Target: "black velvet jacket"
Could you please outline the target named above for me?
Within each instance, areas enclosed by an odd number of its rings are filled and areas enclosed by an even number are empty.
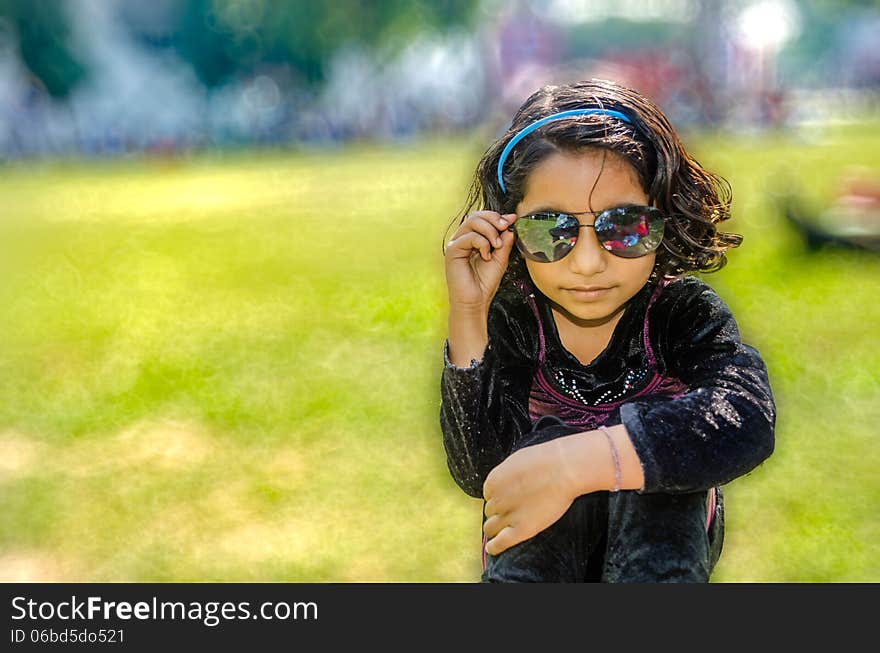
[[[648,309],[657,282],[651,281],[629,301],[606,349],[586,367],[561,345],[547,298],[532,288],[545,336],[544,376],[561,392],[571,394],[576,383],[578,398],[591,405],[611,396],[621,403],[609,415],[605,425],[624,424],[641,462],[646,483],[640,493],[689,493],[722,485],[752,470],[773,452],[776,411],[765,364],[756,349],[741,342],[737,324],[728,307],[709,285],[694,276],[683,276],[666,286]],[[486,475],[512,452],[516,443],[531,430],[529,401],[540,348],[537,319],[523,292],[505,283],[493,299],[488,316],[489,343],[481,361],[473,360],[469,368],[457,368],[448,361],[448,340],[444,346],[444,368],[442,373],[440,420],[448,466],[455,482],[470,496],[480,498]],[[637,372],[647,367],[643,328],[647,312],[650,342],[660,374],[681,381],[687,389],[677,395],[642,393],[648,380]]]

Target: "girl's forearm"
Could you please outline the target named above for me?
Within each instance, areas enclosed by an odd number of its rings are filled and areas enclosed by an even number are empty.
[[[595,430],[575,434],[557,439],[563,445],[564,479],[574,497],[593,492],[614,489],[616,481],[615,461],[608,440],[602,431]],[[617,450],[620,469],[620,490],[638,490],[644,487],[644,476],[640,461],[624,425],[620,424],[606,428]]]

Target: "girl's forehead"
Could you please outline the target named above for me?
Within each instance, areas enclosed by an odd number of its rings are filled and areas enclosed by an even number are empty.
[[[593,202],[610,203],[630,201],[643,202],[647,199],[634,168],[622,157],[610,151],[589,151],[580,153],[559,152],[551,154],[537,165],[526,178],[524,197],[519,206],[532,210],[549,207],[535,205],[551,203],[555,209],[580,210],[588,198]]]

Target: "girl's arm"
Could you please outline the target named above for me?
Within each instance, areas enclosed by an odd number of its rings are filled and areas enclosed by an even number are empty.
[[[532,367],[528,357],[531,346],[528,327],[524,328],[521,320],[534,319],[533,315],[502,299],[499,294],[493,299],[483,329],[477,319],[450,312],[449,338],[444,347],[444,367],[441,379],[440,422],[449,470],[456,483],[471,497],[483,497],[483,484],[489,472],[508,456],[516,439],[532,427],[528,414],[528,395],[530,387]]]
[[[486,501],[484,509],[487,518],[482,526],[487,537],[486,552],[494,555],[542,531],[560,518],[579,495],[601,490],[641,488],[643,478],[639,461],[622,424],[608,428],[608,437],[600,431],[592,431],[557,437],[544,443],[521,448],[507,458],[487,476],[484,487]],[[617,465],[612,452],[612,442],[617,453]],[[621,471],[619,487],[615,467]]]
[[[651,320],[658,330],[656,339],[667,364],[667,373],[680,379],[689,387],[688,391],[676,398],[655,397],[626,403],[621,407],[620,418],[644,473],[643,493],[700,491],[728,482],[752,470],[773,453],[776,410],[765,363],[755,349],[741,342],[738,328],[731,311],[709,285],[693,277],[685,277],[670,285],[658,301]]]

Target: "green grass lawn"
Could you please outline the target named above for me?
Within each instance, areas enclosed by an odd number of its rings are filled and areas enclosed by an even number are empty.
[[[64,162],[6,165],[0,178],[0,522],[0,580],[75,581],[475,581],[480,572],[481,503],[460,492],[447,473],[438,422],[440,375],[447,314],[441,247],[446,226],[461,205],[481,147],[471,142],[426,141],[407,147],[354,146],[321,152],[214,155],[163,161]],[[808,255],[766,198],[784,171],[796,178],[818,202],[828,197],[842,168],[855,162],[880,169],[880,127],[835,127],[820,138],[689,136],[700,162],[728,177],[734,188],[734,219],[724,226],[746,238],[722,272],[704,277],[734,309],[744,338],[766,358],[778,409],[776,452],[764,465],[726,487],[728,531],[716,581],[878,581],[877,457],[880,257],[834,250]]]

